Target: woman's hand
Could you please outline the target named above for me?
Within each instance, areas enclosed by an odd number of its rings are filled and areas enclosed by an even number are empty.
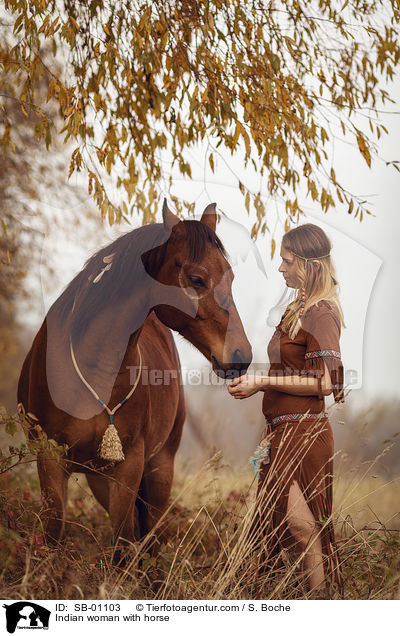
[[[228,386],[228,390],[231,395],[236,399],[244,399],[249,397],[259,391],[261,387],[260,386],[255,375],[244,375],[234,379]]]

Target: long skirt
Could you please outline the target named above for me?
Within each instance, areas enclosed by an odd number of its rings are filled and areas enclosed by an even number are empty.
[[[268,563],[283,550],[295,549],[295,541],[289,530],[286,520],[289,488],[296,480],[316,521],[322,546],[325,576],[332,591],[342,595],[342,578],[341,569],[332,520],[333,482],[333,433],[328,417],[317,420],[288,421],[275,427],[267,424],[265,439],[270,441],[269,462],[261,465],[259,484],[257,494],[257,507],[252,530],[258,535],[257,545],[261,545],[268,557]]]

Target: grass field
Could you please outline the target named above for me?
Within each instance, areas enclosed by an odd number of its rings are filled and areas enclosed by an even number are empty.
[[[279,565],[256,575],[248,535],[256,489],[250,465],[240,469],[225,465],[218,455],[193,473],[187,465],[177,463],[171,506],[165,519],[168,539],[156,559],[150,556],[148,540],[129,546],[127,564],[122,568],[112,567],[111,528],[106,514],[94,500],[82,476],[74,476],[70,479],[67,537],[65,543],[56,549],[44,544],[40,516],[41,504],[34,462],[5,472],[0,478],[0,560],[3,565],[0,577],[0,598],[55,599],[59,598],[124,599],[240,599],[263,598],[276,599],[307,598],[309,594],[300,567],[293,564],[283,552]],[[373,475],[373,465],[364,465],[352,474],[336,471],[334,520],[343,563],[345,599],[400,599],[400,480],[387,482],[381,477]]]

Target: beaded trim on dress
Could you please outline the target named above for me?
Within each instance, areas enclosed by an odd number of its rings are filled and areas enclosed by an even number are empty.
[[[280,415],[275,417],[271,420],[267,420],[268,424],[276,425],[284,422],[304,420],[309,420],[309,419],[313,420],[320,419],[327,417],[327,413],[322,411],[318,413],[292,413]]]
[[[312,351],[305,353],[305,359],[321,358],[334,358],[341,359],[341,355],[339,351],[328,349],[324,349],[326,350],[320,350]]]

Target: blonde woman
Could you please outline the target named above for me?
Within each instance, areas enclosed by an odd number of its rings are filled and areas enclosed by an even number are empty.
[[[296,290],[295,299],[288,306],[268,346],[270,365],[267,377],[246,375],[233,380],[227,389],[236,400],[246,398],[259,391],[264,391],[262,410],[267,422],[264,437],[254,459],[259,477],[258,500],[259,518],[268,517],[270,526],[266,548],[270,556],[279,553],[280,549],[295,545],[303,551],[311,594],[316,598],[329,598],[334,589],[341,591],[341,576],[331,516],[332,510],[332,483],[333,433],[325,412],[324,397],[333,392],[336,401],[343,400],[343,367],[341,362],[339,341],[343,316],[338,296],[336,276],[330,255],[331,244],[323,230],[314,224],[304,224],[287,232],[283,237],[281,249],[282,262],[279,268],[288,287]]]

